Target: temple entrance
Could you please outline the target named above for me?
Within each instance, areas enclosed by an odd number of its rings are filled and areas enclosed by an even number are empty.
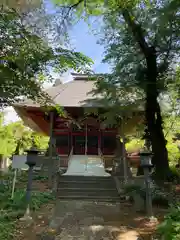
[[[85,155],[85,144],[86,140],[85,136],[79,135],[75,135],[77,136],[73,136],[73,154],[78,155]]]
[[[69,163],[67,171],[62,175],[67,175],[74,176],[72,175],[83,176],[95,176],[104,177],[108,177],[111,175],[105,171],[104,165],[102,160],[100,156],[79,155],[75,154],[77,155],[72,155],[70,160]]]
[[[87,139],[86,136],[79,135],[77,136],[73,136],[73,154],[78,155],[98,155],[98,136],[87,136]]]
[[[87,136],[87,155],[98,155],[98,136],[93,136],[89,135],[91,136]]]

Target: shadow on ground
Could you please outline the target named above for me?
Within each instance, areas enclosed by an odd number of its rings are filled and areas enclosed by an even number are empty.
[[[71,201],[57,201],[54,209],[52,218],[48,227],[44,232],[39,235],[36,239],[47,240],[106,240],[130,240],[151,239],[150,235],[154,231],[155,225],[148,225],[147,221],[145,221],[145,216],[135,213],[132,206],[130,204],[108,203],[99,203],[95,202],[77,201],[73,200]]]

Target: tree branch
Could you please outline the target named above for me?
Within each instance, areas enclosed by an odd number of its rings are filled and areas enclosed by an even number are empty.
[[[149,52],[149,47],[143,35],[143,32],[141,26],[135,23],[135,22],[130,15],[128,10],[127,9],[123,9],[122,11],[122,15],[123,15],[125,21],[131,29],[134,36],[136,40],[139,45],[141,50],[145,56],[147,56]]]
[[[85,1],[83,0],[79,0],[78,2],[70,6],[71,9],[74,8],[78,7],[79,4]]]
[[[61,6],[61,8],[67,8],[68,9],[68,13],[69,12],[73,9],[77,8],[83,1],[84,3],[84,0],[79,0],[78,2],[72,5],[68,6],[69,5],[65,6],[67,5]]]
[[[67,20],[68,16],[70,16],[70,12],[74,9],[78,7],[83,1],[84,3],[84,0],[79,0],[78,2],[72,5],[68,6],[69,5],[65,6],[61,6],[61,8],[66,9],[67,9],[67,13],[66,11],[63,17],[62,24],[60,25],[65,25],[65,21]]]

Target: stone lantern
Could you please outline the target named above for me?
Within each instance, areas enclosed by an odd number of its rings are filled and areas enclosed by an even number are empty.
[[[36,164],[37,158],[37,156],[39,152],[35,147],[33,147],[28,150],[26,150],[27,154],[27,158],[26,163],[29,167],[29,168],[33,168]]]
[[[152,168],[153,167],[152,162],[152,156],[153,156],[152,152],[148,151],[141,151],[140,154],[140,166],[144,169],[148,169],[148,170]]]
[[[153,167],[152,160],[152,156],[153,156],[152,152],[145,150],[140,152],[140,165],[143,169],[144,173],[144,178],[146,190],[146,209],[148,216],[148,218],[152,221],[156,221],[156,218],[153,217],[152,200],[151,183],[150,172]]]
[[[27,158],[26,163],[29,167],[28,172],[28,179],[26,193],[26,211],[23,218],[20,219],[25,221],[32,220],[32,217],[30,215],[30,209],[31,193],[32,188],[33,174],[33,167],[36,165],[38,154],[39,151],[34,147],[30,148],[32,149],[26,150],[27,154]]]

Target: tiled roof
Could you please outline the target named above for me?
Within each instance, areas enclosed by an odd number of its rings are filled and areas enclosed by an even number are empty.
[[[45,90],[45,91],[49,96],[52,101],[52,104],[57,105],[64,107],[102,107],[102,105],[100,106],[100,102],[95,100],[104,98],[100,94],[95,96],[93,95],[92,91],[96,89],[95,81],[88,79],[88,75],[82,74],[72,74],[74,80],[67,82],[63,84],[59,84],[51,87],[50,88]],[[36,103],[31,100],[28,99],[24,101],[13,105],[15,106],[13,107],[40,107],[40,104]],[[122,103],[123,105],[123,100]]]
[[[57,85],[45,90],[53,101],[55,105],[56,104],[66,107],[79,107],[92,106],[91,102],[89,101],[98,97],[97,94],[95,98],[91,92],[94,88],[95,90],[95,82],[93,81],[87,80],[87,76],[82,74],[81,79],[78,74],[72,81],[62,84]],[[24,101],[16,104],[20,106],[39,107],[40,105],[36,103],[31,100],[28,99]]]
[[[75,107],[88,106],[89,104],[89,100],[93,99],[95,98],[91,92],[94,88],[95,90],[95,85],[93,81],[79,80],[75,80],[64,84],[59,85],[55,87],[51,87],[51,88],[47,90],[47,92],[52,98],[52,99],[55,103],[65,107]]]

